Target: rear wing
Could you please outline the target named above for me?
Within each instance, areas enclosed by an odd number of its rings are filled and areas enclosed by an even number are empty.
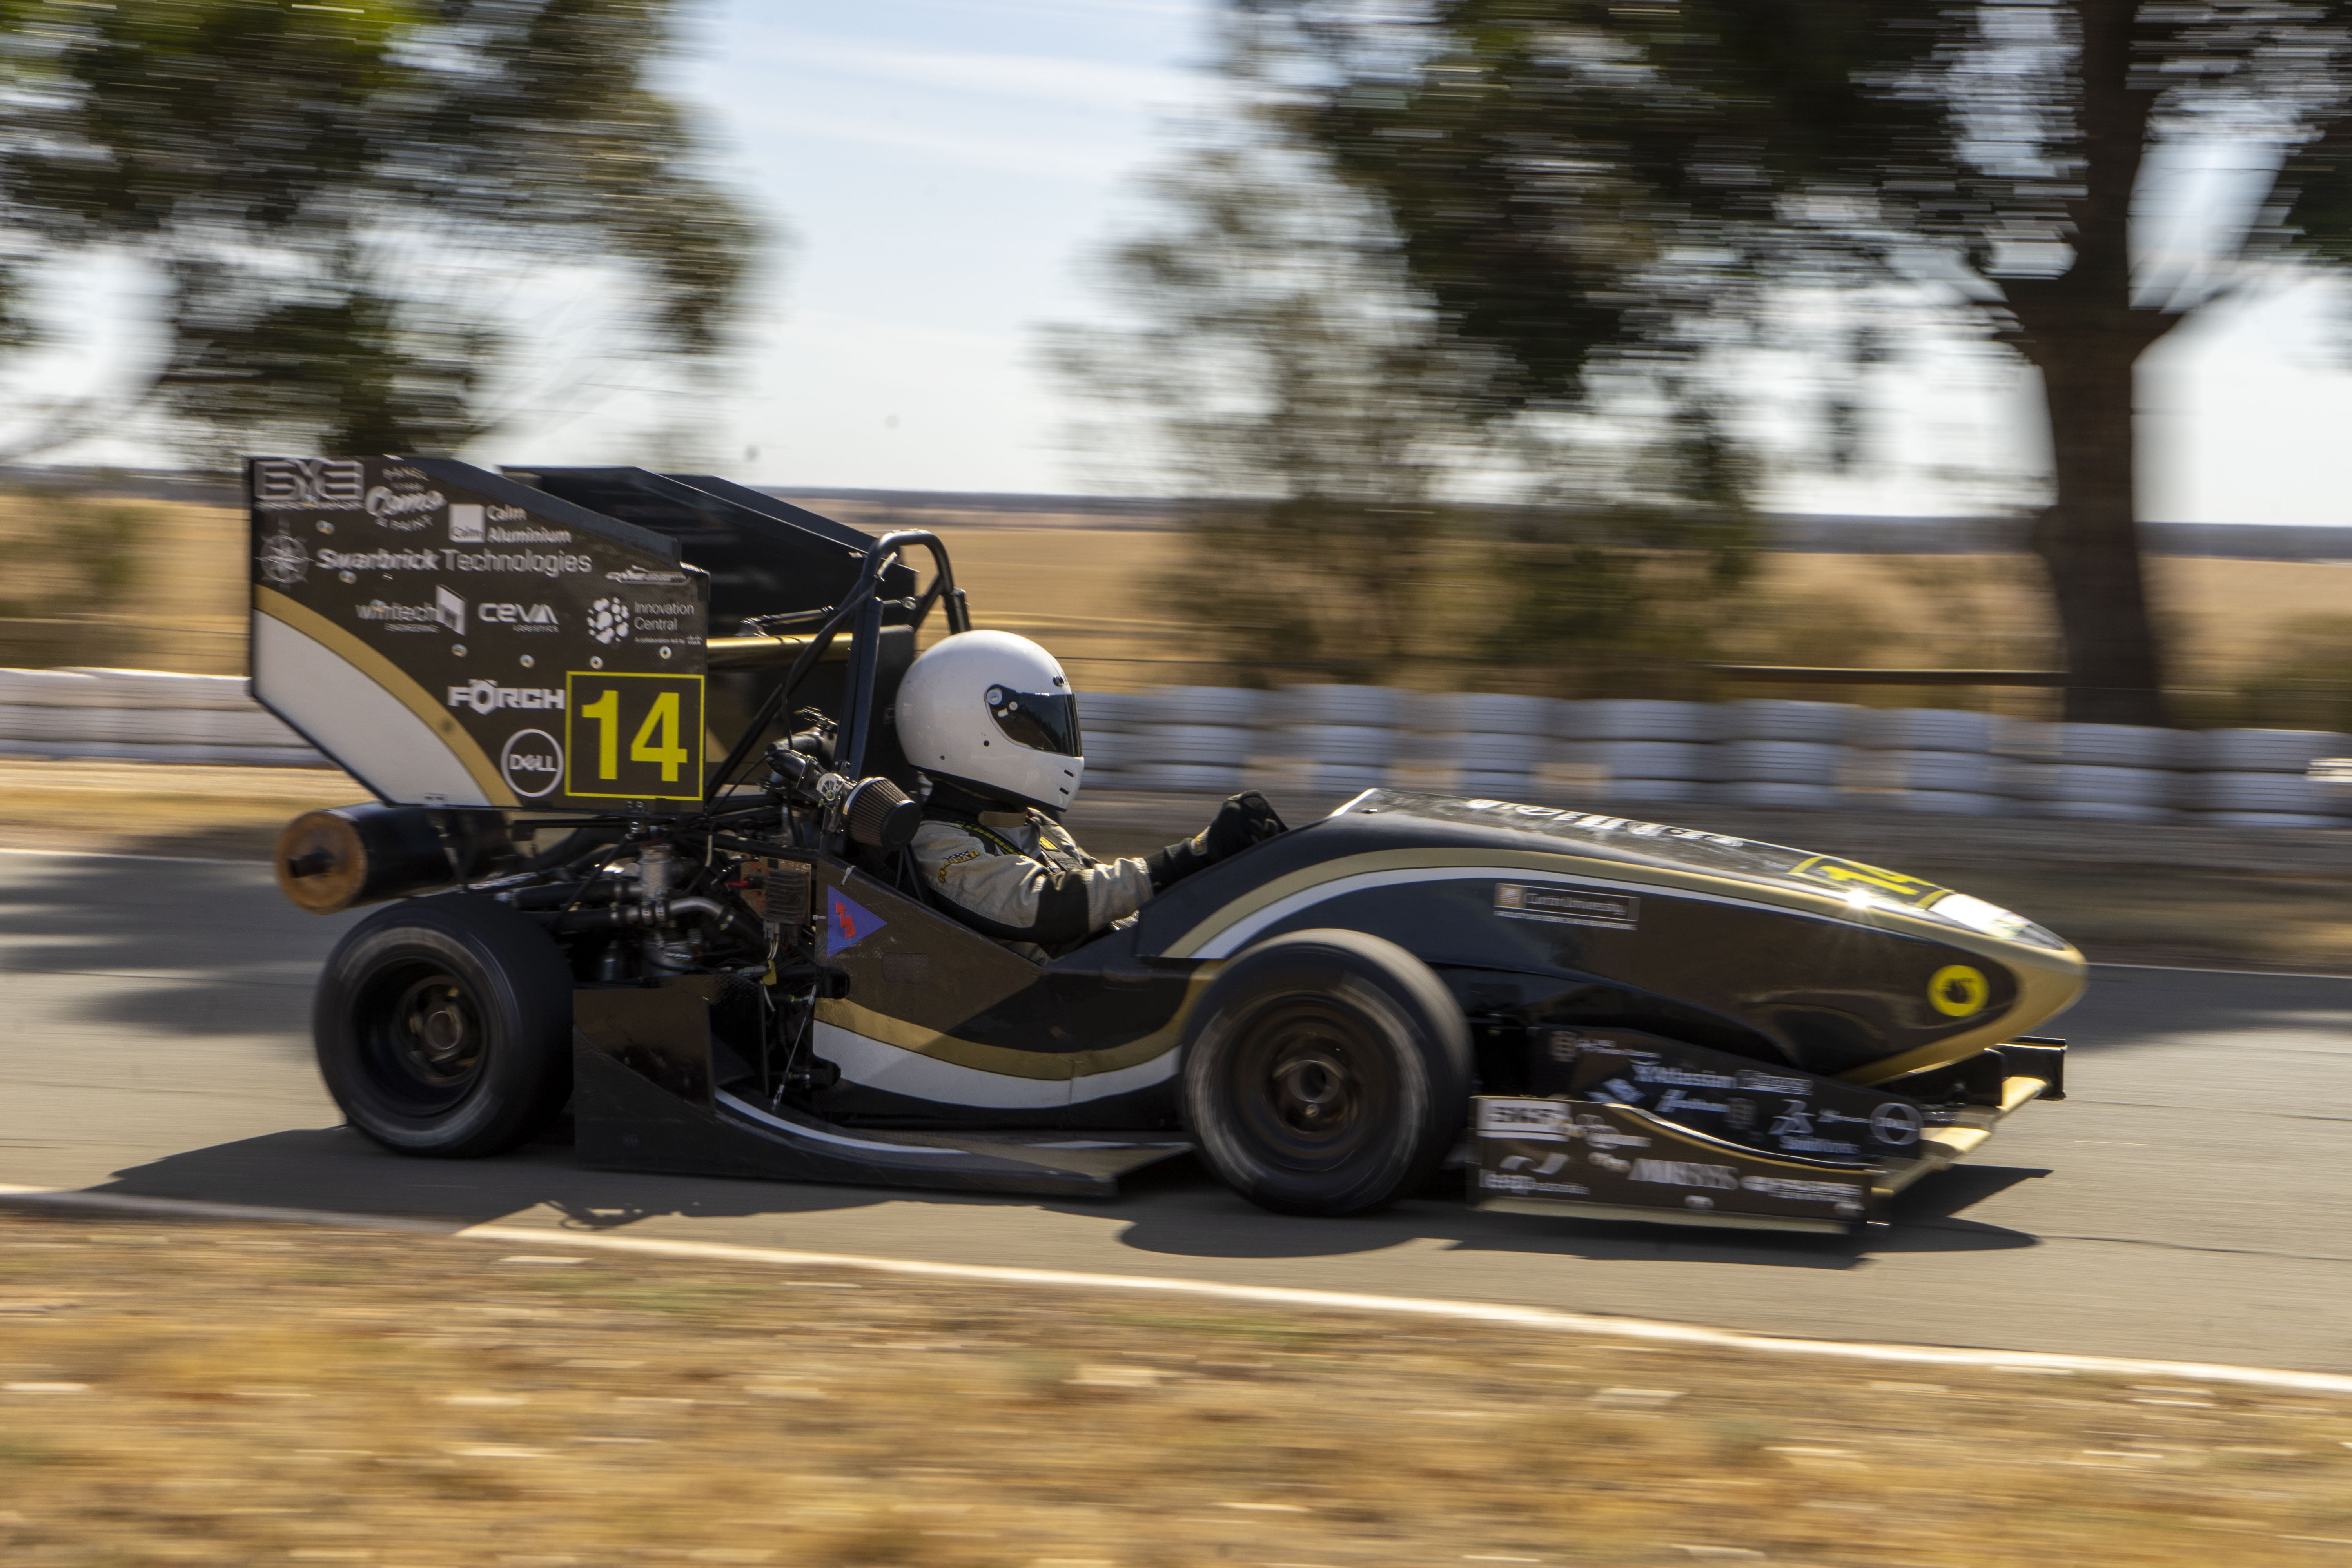
[[[782,676],[778,669],[737,673],[738,665],[773,663],[730,646],[721,674],[711,673],[714,599],[728,634],[750,615],[805,616],[838,605],[878,542],[855,529],[719,480],[617,468],[489,471],[442,458],[254,458],[247,463],[253,563],[250,659],[253,696],[388,804],[642,816],[698,810],[737,729]],[[835,715],[863,733],[887,714],[891,692],[835,668],[797,696],[830,710],[854,696],[860,713]],[[885,592],[907,592],[914,574],[895,559],[883,566]],[[864,642],[892,645],[898,668],[911,652],[911,628]],[[896,742],[877,735],[883,757],[896,761]]]

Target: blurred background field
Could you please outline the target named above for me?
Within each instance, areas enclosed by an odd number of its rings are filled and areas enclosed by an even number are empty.
[[[325,1229],[8,1216],[0,1236],[0,1554],[23,1564],[350,1563],[393,1568],[441,1564],[777,1563],[836,1568],[1164,1568],[1486,1563],[1645,1568],[1717,1559],[1848,1568],[2148,1568],[2229,1562],[2290,1568],[2336,1561],[2352,1535],[2352,1399],[2163,1377],[2062,1374],[1752,1354],[1434,1320],[582,1252]]]
[[[887,501],[795,492],[796,500],[864,528],[927,527],[947,540],[981,624],[1024,633],[1043,642],[1076,672],[1083,688],[1126,692],[1167,684],[1283,685],[1330,677],[1327,660],[1254,660],[1223,637],[1213,611],[1182,589],[1182,571],[1202,544],[1182,524],[1181,504],[1075,500],[1065,510],[1020,497],[982,510],[966,498],[904,496]],[[1906,706],[1969,706],[2031,718],[2055,718],[2059,696],[2046,688],[1815,685],[1722,680],[1697,669],[1700,654],[1728,662],[1885,668],[2046,668],[2055,658],[2040,566],[2027,554],[1843,553],[1814,549],[1758,552],[1753,576],[1732,600],[1711,608],[1706,644],[1687,649],[1689,668],[1655,690],[1639,683],[1612,695],[1776,696]],[[109,494],[103,483],[0,492],[0,542],[16,566],[0,605],[0,667],[105,666],[212,675],[243,675],[249,567],[241,507]],[[2174,652],[2175,692],[2183,721],[2286,728],[2352,728],[2352,562],[2152,555],[2148,565]],[[1507,647],[1479,648],[1452,633],[1476,620],[1482,577],[1468,565],[1479,548],[1475,535],[1458,543],[1444,602],[1413,642],[1373,671],[1385,683],[1437,690],[1579,690],[1574,656],[1513,659]],[[1449,563],[1441,558],[1427,570],[1446,585]],[[1344,562],[1333,559],[1331,592],[1339,592]]]

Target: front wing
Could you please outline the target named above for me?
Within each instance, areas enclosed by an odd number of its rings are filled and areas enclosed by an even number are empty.
[[[1931,1110],[1925,1127],[1898,1148],[1874,1142],[1861,1159],[1820,1158],[1754,1146],[1610,1096],[1609,1087],[1626,1088],[1622,1073],[1588,1090],[1542,1098],[1483,1096],[1474,1099],[1469,1200],[1473,1207],[1513,1212],[1739,1228],[1844,1234],[1886,1224],[1893,1197],[1917,1180],[1968,1155],[1988,1140],[2002,1120],[2038,1098],[2063,1098],[2063,1044],[2016,1042],[1985,1053],[2000,1074],[1998,1099]],[[1846,1087],[1814,1079],[1821,1090],[1843,1094]]]

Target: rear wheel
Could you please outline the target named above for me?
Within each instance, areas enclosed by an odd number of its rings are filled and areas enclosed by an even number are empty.
[[[569,1096],[572,975],[553,940],[527,918],[488,899],[442,897],[400,902],[380,910],[349,932],[327,962],[315,999],[314,1038],[320,1069],[330,1091],[355,1129],[401,1152],[452,1159],[499,1153],[530,1139],[552,1120]]]
[[[1244,952],[1221,973],[1202,998],[1185,1047],[1182,1089],[1185,1116],[1203,1159],[1225,1184],[1264,1207],[1288,1214],[1342,1215],[1376,1207],[1416,1188],[1433,1175],[1463,1126],[1472,1075],[1468,1031],[1458,1005],[1428,967],[1395,943],[1351,931],[1309,931],[1279,937]]]

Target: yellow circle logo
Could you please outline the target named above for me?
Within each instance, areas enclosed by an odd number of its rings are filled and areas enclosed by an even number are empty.
[[[1931,977],[1927,989],[1928,999],[1937,1011],[1948,1016],[1958,1018],[1969,1016],[1982,1010],[1990,999],[1990,985],[1984,974],[1974,967],[1956,964],[1942,968]]]

